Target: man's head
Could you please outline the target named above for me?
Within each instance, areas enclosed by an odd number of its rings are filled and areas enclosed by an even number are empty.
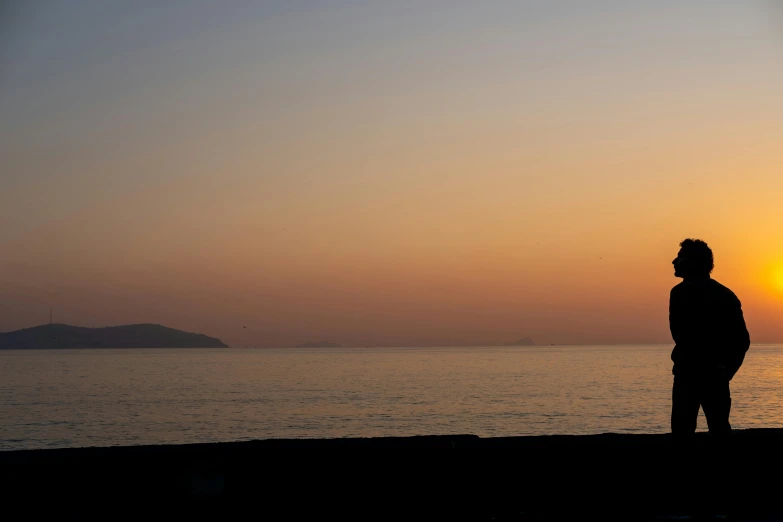
[[[714,261],[712,251],[705,241],[697,239],[686,239],[680,243],[680,249],[677,257],[672,261],[675,270],[674,276],[683,278],[694,277],[708,277],[714,267]]]

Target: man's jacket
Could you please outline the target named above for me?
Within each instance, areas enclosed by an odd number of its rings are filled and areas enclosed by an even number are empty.
[[[740,367],[750,344],[750,338],[745,324],[740,301],[732,291],[709,277],[702,278],[687,278],[673,288],[670,295],[669,316],[670,328],[675,345],[671,357],[674,364],[673,373],[678,374],[688,374],[721,369],[730,380]]]

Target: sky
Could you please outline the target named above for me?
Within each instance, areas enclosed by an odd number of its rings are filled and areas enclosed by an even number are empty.
[[[0,332],[47,323],[51,307],[57,322],[91,327],[152,322],[218,337],[233,346],[288,346],[321,339],[348,345],[475,345],[505,343],[528,335],[540,344],[668,343],[668,292],[677,282],[671,264],[684,237],[702,238],[715,250],[715,278],[739,295],[753,342],[783,342],[783,146],[783,5],[772,1],[530,1],[526,2],[366,1],[44,0],[2,3],[0,15]]]

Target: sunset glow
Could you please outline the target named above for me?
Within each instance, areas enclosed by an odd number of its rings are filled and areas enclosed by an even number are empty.
[[[0,221],[0,332],[45,323],[51,306],[58,321],[87,326],[153,322],[216,336],[235,346],[283,346],[323,339],[350,345],[430,345],[503,343],[528,335],[542,344],[670,342],[666,310],[678,243],[686,237],[703,238],[716,252],[714,277],[739,295],[754,342],[782,340],[783,264],[769,277],[783,229],[783,114],[780,13],[762,2],[622,2],[600,11],[574,3],[426,3],[261,2],[225,8],[207,3],[118,2],[105,9],[69,9],[64,2],[42,11],[22,6],[2,38],[0,97]]]

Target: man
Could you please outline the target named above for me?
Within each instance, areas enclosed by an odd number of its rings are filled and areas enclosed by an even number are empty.
[[[710,277],[714,264],[712,251],[703,240],[686,239],[680,243],[681,250],[673,261],[675,276],[684,279],[671,290],[669,312],[670,327],[675,346],[671,355],[674,376],[671,426],[673,435],[689,435],[695,433],[699,406],[703,409],[711,435],[728,435],[731,430],[729,419],[731,402],[729,382],[741,366],[750,342],[739,300],[733,292]]]

